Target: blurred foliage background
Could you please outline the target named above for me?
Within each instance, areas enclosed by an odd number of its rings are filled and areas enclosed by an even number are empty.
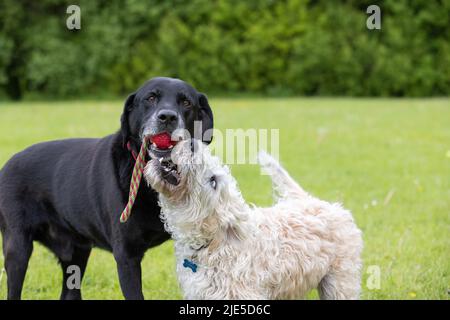
[[[0,95],[14,99],[33,98],[99,97],[129,93],[151,76],[162,75],[182,78],[202,90],[212,94],[238,93],[278,95],[412,96],[441,96],[450,94],[450,0],[442,0],[330,1],[322,0],[192,0],[130,1],[112,0],[67,1],[59,0],[0,0]],[[67,6],[75,3],[81,7],[81,30],[71,31],[66,28]],[[381,7],[382,30],[366,29],[367,7],[375,3]]]

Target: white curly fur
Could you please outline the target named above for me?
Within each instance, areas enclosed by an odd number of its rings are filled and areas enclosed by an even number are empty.
[[[198,145],[198,152],[192,153],[188,142],[178,143],[171,157],[178,165],[181,181],[176,187],[161,179],[157,160],[153,160],[147,165],[145,173],[146,180],[160,195],[161,215],[167,229],[175,241],[178,278],[186,299],[273,299],[302,298],[310,290],[318,288],[321,299],[358,299],[360,290],[362,234],[355,224],[351,214],[339,204],[331,204],[313,197],[304,191],[272,157],[265,153],[259,153],[259,163],[272,179],[277,202],[273,207],[260,208],[249,205],[245,202],[229,169],[220,162],[218,158],[211,155],[207,147]],[[198,265],[197,273],[183,266],[184,259],[189,259]],[[210,181],[212,176],[216,176],[217,186],[215,190]]]

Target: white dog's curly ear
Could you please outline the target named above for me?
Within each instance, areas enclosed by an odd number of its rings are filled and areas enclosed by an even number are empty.
[[[239,230],[239,227],[235,226],[233,227],[229,227],[227,230],[227,240],[230,241],[240,241],[244,239],[244,233]]]

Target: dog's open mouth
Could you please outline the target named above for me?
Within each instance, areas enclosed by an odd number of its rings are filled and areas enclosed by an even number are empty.
[[[157,134],[156,134],[149,137],[150,145],[148,150],[149,154],[154,160],[162,179],[168,183],[175,186],[179,184],[180,180],[180,175],[177,169],[178,169],[171,159],[171,152],[178,141],[173,141],[171,135],[167,132],[162,132]]]
[[[166,132],[163,132],[150,136],[150,144],[149,151],[150,155],[154,157],[155,158],[165,158],[163,159],[169,158],[170,154],[170,153],[175,145],[176,145],[178,141],[173,141],[170,134]]]
[[[177,169],[178,169],[176,165],[169,159],[160,158],[158,161],[158,165],[159,169],[162,179],[163,179],[170,184],[175,186],[179,184],[180,180],[180,175]]]

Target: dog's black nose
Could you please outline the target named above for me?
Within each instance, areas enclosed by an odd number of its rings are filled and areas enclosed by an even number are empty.
[[[166,124],[170,124],[174,123],[178,121],[178,116],[176,112],[171,110],[160,110],[157,115],[158,121],[161,123]]]

